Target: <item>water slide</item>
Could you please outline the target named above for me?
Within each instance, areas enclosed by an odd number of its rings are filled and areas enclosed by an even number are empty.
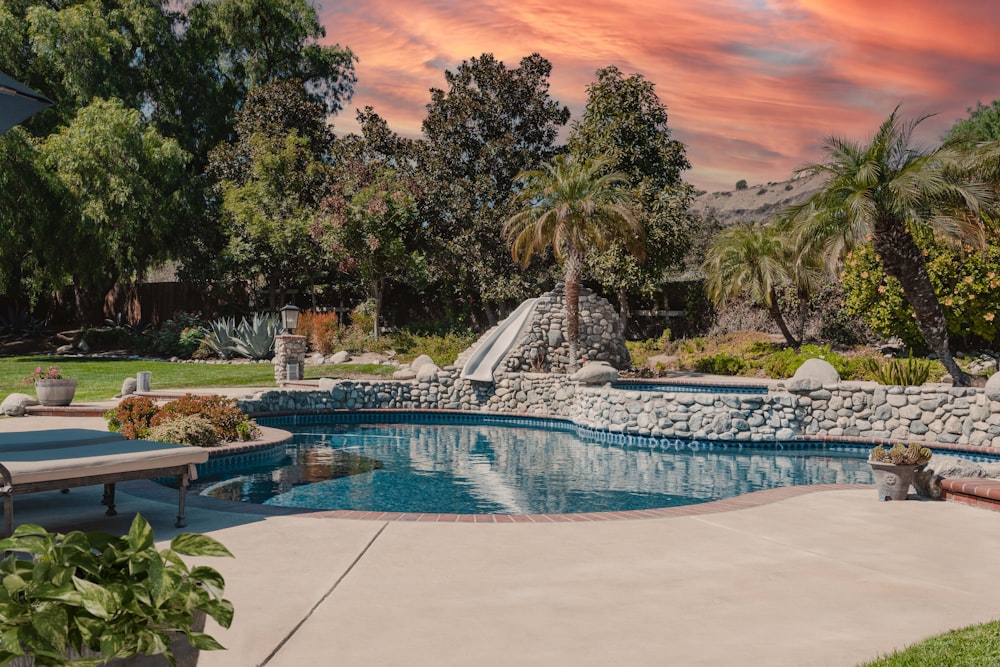
[[[498,364],[520,337],[534,309],[537,298],[532,298],[524,301],[506,318],[489,333],[468,359],[461,373],[462,378],[482,382],[493,382],[493,372]]]

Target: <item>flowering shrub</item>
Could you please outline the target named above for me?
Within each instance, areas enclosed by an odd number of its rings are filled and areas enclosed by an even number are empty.
[[[940,242],[922,241],[921,245],[927,264],[929,277],[944,311],[949,333],[955,343],[971,347],[997,340],[1000,312],[1000,245],[988,245],[984,252],[969,247],[957,249]],[[843,304],[846,311],[865,319],[873,331],[884,336],[899,336],[908,347],[922,349],[926,346],[917,326],[913,311],[907,302],[898,281],[886,275],[881,263],[869,244],[856,249],[847,259],[841,277],[845,298]]]
[[[319,313],[311,311],[305,311],[300,314],[299,321],[295,333],[305,337],[310,349],[325,354],[330,354],[336,350],[342,333],[336,313],[331,312],[325,313]]]
[[[110,409],[103,415],[108,422],[108,427],[110,431],[121,433],[127,439],[144,439],[148,434],[152,419],[159,412],[159,408],[150,397],[131,396],[124,399],[114,408]]]
[[[58,367],[53,365],[44,370],[40,365],[28,376],[23,379],[24,384],[33,384],[36,380],[57,379],[63,378]]]

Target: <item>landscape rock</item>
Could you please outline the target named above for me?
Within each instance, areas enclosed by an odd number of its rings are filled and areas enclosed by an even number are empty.
[[[1000,373],[995,373],[986,381],[985,390],[986,396],[991,400],[996,401],[1000,401]]]
[[[39,404],[36,398],[22,393],[15,392],[8,395],[0,405],[0,413],[7,416],[24,416],[27,406],[33,406]]]
[[[330,392],[339,384],[339,380],[332,378],[328,378],[324,377],[319,379],[318,388],[321,392]]]
[[[124,379],[121,390],[120,396],[127,396],[135,393],[137,389],[137,377],[128,377]]]
[[[328,363],[335,364],[343,364],[348,362],[352,359],[350,353],[345,350],[340,350],[331,356]]]
[[[417,357],[410,363],[410,367],[414,372],[418,372],[421,367],[427,364],[435,365],[432,358],[425,354],[422,354]]]
[[[422,364],[415,372],[415,379],[421,383],[430,383],[437,382],[440,369],[433,362]]]
[[[411,380],[416,379],[417,375],[411,368],[405,368],[405,367],[398,370],[393,373],[393,380]]]
[[[325,363],[325,358],[323,354],[319,352],[315,352],[305,357],[304,364],[308,366],[316,366],[321,365]]]
[[[73,344],[66,344],[60,346],[56,348],[55,355],[66,355],[73,354],[77,351]]]
[[[619,376],[618,370],[606,362],[602,361],[595,361],[584,365],[571,376],[571,379],[589,385],[601,385],[610,382],[616,382]]]
[[[806,360],[796,371],[792,376],[792,380],[806,379],[807,378],[817,380],[821,385],[838,383],[840,379],[839,373],[830,363],[822,359],[814,358]]]
[[[918,494],[925,497],[941,499],[943,492],[939,482],[944,478],[987,478],[995,476],[997,470],[989,471],[980,463],[954,456],[948,456],[935,454],[924,469],[916,473],[913,485]]]

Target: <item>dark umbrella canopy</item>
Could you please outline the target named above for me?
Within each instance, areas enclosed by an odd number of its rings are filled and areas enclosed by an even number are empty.
[[[50,100],[11,78],[0,71],[0,134],[34,114],[54,103]]]

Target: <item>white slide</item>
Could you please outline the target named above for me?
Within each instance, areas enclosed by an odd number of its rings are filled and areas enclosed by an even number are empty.
[[[493,382],[493,372],[498,363],[518,340],[534,309],[537,298],[532,298],[524,301],[492,331],[473,353],[465,364],[461,373],[461,378],[482,382]]]

